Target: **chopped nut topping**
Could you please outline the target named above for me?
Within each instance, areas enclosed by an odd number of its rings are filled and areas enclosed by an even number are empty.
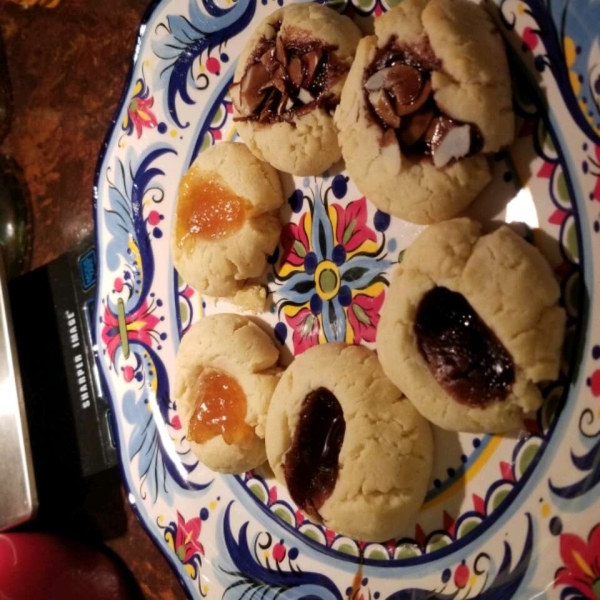
[[[374,117],[384,129],[381,145],[389,145],[393,138],[400,142],[405,152],[420,155],[431,155],[435,166],[441,168],[461,158],[478,152],[483,145],[481,135],[477,127],[457,121],[445,115],[437,105],[432,92],[431,71],[441,69],[441,64],[432,50],[426,37],[419,44],[408,46],[399,46],[394,39],[384,48],[379,51],[366,73],[365,81],[363,85],[367,102],[373,112]]]
[[[253,120],[265,123],[285,120],[290,121],[320,106],[332,112],[337,102],[329,91],[332,87],[347,70],[347,66],[336,57],[335,48],[314,40],[287,39],[278,28],[275,38],[269,39],[263,38],[257,46],[247,68],[240,81],[232,85],[231,90],[234,103],[239,114],[236,120]],[[391,114],[394,109],[390,106]]]

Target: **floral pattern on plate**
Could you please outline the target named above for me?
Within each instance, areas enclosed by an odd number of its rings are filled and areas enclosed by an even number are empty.
[[[285,599],[312,598],[399,600],[411,598],[598,598],[598,522],[600,471],[600,339],[592,324],[598,321],[596,264],[600,258],[600,46],[598,30],[584,25],[600,21],[598,3],[501,0],[494,13],[513,52],[518,137],[510,149],[493,158],[493,182],[468,211],[474,218],[524,222],[520,230],[545,253],[561,282],[562,302],[569,314],[563,366],[559,381],[543,387],[546,404],[518,436],[478,436],[435,431],[436,458],[430,490],[416,521],[401,538],[380,545],[350,539],[308,521],[277,482],[260,470],[233,478],[208,472],[192,455],[170,394],[170,376],[179,341],[196,318],[233,307],[199,296],[174,271],[169,253],[169,238],[178,182],[198,153],[210,145],[236,138],[228,89],[239,53],[259,20],[285,2],[269,0],[163,0],[151,6],[140,29],[132,71],[99,164],[94,193],[100,280],[95,331],[99,346],[98,364],[105,391],[112,404],[124,480],[134,509],[192,597]],[[283,178],[288,202],[282,212],[285,226],[267,276],[273,308],[265,317],[286,355],[298,354],[314,344],[340,340],[372,345],[391,272],[420,228],[376,210],[338,167],[318,178]],[[360,20],[392,8],[398,1],[335,0],[329,5]]]

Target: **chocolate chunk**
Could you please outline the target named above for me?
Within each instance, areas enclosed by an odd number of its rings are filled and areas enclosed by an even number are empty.
[[[240,103],[242,110],[242,114],[247,115],[251,114],[259,107],[265,96],[264,91],[260,91],[270,79],[270,74],[261,62],[258,62],[253,64],[248,68],[241,81],[240,88]]]
[[[316,49],[302,55],[302,61],[305,69],[305,73],[303,81],[303,87],[310,87],[313,81],[318,66],[322,56],[322,52],[320,49]]]
[[[398,104],[406,105],[411,103],[416,99],[420,92],[422,87],[422,78],[420,72],[415,68],[405,64],[396,64],[385,71],[384,88],[392,93]]]
[[[268,81],[265,85],[261,87],[259,91],[264,91],[270,88],[274,88],[278,90],[282,95],[287,93],[286,85],[284,80],[280,78],[273,78]]]
[[[273,114],[276,114],[278,103],[277,99],[279,95],[277,90],[275,88],[271,88],[271,90],[267,93],[267,97],[257,119],[261,122],[269,122],[271,119]]]
[[[430,80],[426,80],[423,84],[420,92],[414,101],[408,104],[402,104],[398,102],[395,103],[395,107],[396,113],[400,116],[409,115],[421,109],[430,97],[432,89]]]
[[[277,59],[282,65],[287,66],[287,55],[283,40],[281,36],[277,35],[276,39],[275,50],[275,55]]]
[[[515,381],[515,367],[511,356],[488,326],[483,322],[466,299],[460,294],[443,287],[436,287],[424,295],[417,309],[415,317],[414,329],[419,350],[435,379],[456,401],[475,407],[483,407],[493,401],[502,401],[508,396]]]
[[[299,88],[302,86],[303,76],[303,67],[302,60],[298,57],[293,57],[289,62],[287,69],[288,74],[291,82],[295,87]]]
[[[265,67],[269,73],[273,73],[280,65],[275,56],[274,48],[270,48],[261,55],[260,61]]]
[[[399,135],[402,142],[408,146],[413,146],[424,136],[430,124],[434,117],[434,110],[428,110],[426,111],[418,112],[403,118]]]
[[[382,121],[388,126],[394,129],[400,127],[400,118],[394,111],[388,95],[385,90],[381,89],[370,93],[368,98],[375,111]]]
[[[318,517],[320,508],[333,491],[339,471],[339,456],[345,433],[346,426],[341,406],[335,395],[325,388],[321,387],[309,394],[304,400],[291,445],[285,456],[283,468],[286,483],[291,496],[298,507],[313,517]]]

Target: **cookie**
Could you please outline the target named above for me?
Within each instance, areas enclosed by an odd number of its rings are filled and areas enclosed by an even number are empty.
[[[282,226],[277,212],[285,200],[278,175],[272,167],[256,158],[242,143],[222,142],[201,153],[181,180],[174,222],[172,241],[172,253],[174,265],[184,280],[199,292],[207,295],[243,299],[255,301],[251,308],[261,310],[264,305],[265,292],[260,285],[248,280],[262,276],[266,266],[267,257],[275,250]]]
[[[374,353],[365,347],[334,343],[328,343],[310,349],[298,357],[284,373],[272,398],[267,418],[266,443],[268,460],[278,480],[287,486],[293,501],[312,519],[339,533],[363,540],[383,541],[399,535],[422,505],[432,468],[433,442],[430,427],[402,394],[385,376]]]
[[[340,99],[340,94],[361,35],[359,30],[350,19],[322,5],[309,3],[292,5],[275,11],[262,22],[252,36],[240,58],[231,89],[238,132],[254,154],[279,170],[296,175],[318,175],[340,159],[341,153],[332,114]]]
[[[266,418],[269,401],[279,379],[280,370],[277,365],[279,353],[268,334],[246,317],[233,314],[216,314],[202,319],[194,325],[183,338],[177,356],[173,399],[192,450],[199,460],[212,470],[224,473],[240,473],[261,465],[266,459],[264,439]]]
[[[542,398],[536,383],[557,379],[565,325],[565,312],[559,305],[560,290],[549,265],[538,250],[504,225],[489,235],[482,235],[480,224],[468,219],[456,219],[428,227],[406,251],[402,262],[394,275],[381,314],[377,335],[377,350],[384,372],[407,396],[423,416],[444,429],[460,431],[498,433],[522,427],[524,414],[540,407]]]
[[[452,218],[468,206],[491,179],[486,153],[497,151],[511,142],[514,135],[514,121],[508,65],[502,40],[491,19],[483,8],[468,0],[404,0],[400,5],[375,20],[375,35],[361,39],[335,117],[347,170],[358,187],[379,209],[411,222],[426,224]]]

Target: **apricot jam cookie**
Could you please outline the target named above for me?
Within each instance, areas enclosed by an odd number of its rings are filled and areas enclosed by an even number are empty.
[[[234,302],[243,298],[255,300],[248,307],[259,311],[264,307],[265,291],[261,286],[247,281],[262,275],[265,269],[267,257],[275,250],[282,226],[277,212],[284,201],[281,185],[277,172],[267,164],[257,159],[242,143],[222,142],[201,153],[180,182],[172,245],[173,262],[182,277],[198,291],[209,296],[231,297]]]
[[[261,465],[266,459],[264,439],[266,414],[271,396],[279,379],[280,370],[277,365],[279,353],[269,335],[247,317],[232,314],[219,314],[200,319],[183,338],[177,355],[174,391],[174,400],[192,450],[199,460],[212,470],[227,473],[240,473]]]
[[[508,65],[502,40],[491,19],[483,8],[468,0],[404,0],[400,5],[375,20],[375,35],[361,40],[335,116],[347,170],[361,191],[379,208],[405,220],[417,223],[432,223],[454,217],[469,204],[490,180],[490,171],[485,155],[509,144],[514,137],[514,120]]]
[[[351,20],[322,5],[309,3],[288,6],[274,12],[262,22],[252,36],[240,58],[231,90],[235,110],[234,115],[240,135],[255,155],[280,170],[297,175],[318,175],[340,159],[341,153],[332,116],[361,36],[360,31]]]
[[[377,350],[384,372],[407,396],[421,414],[442,428],[460,431],[497,433],[522,427],[524,414],[540,407],[542,398],[536,383],[557,378],[565,325],[565,312],[558,304],[560,291],[549,265],[538,250],[505,226],[487,235],[482,235],[480,224],[468,219],[456,219],[428,227],[406,251],[402,262],[394,275],[382,312],[377,335]]]
[[[363,540],[383,541],[399,535],[422,505],[432,467],[433,443],[430,427],[402,394],[385,376],[374,353],[365,347],[333,342],[311,348],[298,357],[284,373],[272,398],[267,418],[266,443],[268,460],[278,480],[286,485],[294,502],[312,519],[339,533]]]

